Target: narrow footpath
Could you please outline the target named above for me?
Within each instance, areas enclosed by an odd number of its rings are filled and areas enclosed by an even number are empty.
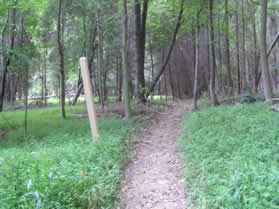
[[[177,142],[181,134],[181,125],[182,119],[186,112],[190,110],[189,102],[180,102],[172,105],[163,112],[159,114],[153,122],[137,136],[133,156],[126,169],[124,179],[121,186],[120,205],[120,209],[186,209],[187,205],[183,173],[184,167],[181,159]]]

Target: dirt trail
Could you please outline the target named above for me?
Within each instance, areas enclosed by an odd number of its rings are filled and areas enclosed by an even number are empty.
[[[186,196],[184,189],[183,174],[183,165],[180,158],[177,144],[177,140],[181,134],[181,130],[180,126],[184,113],[189,110],[189,104],[186,102],[175,103],[165,111],[159,114],[149,127],[141,132],[137,138],[135,146],[135,152],[130,164],[126,168],[124,179],[121,189],[121,198],[120,209],[187,209]]]

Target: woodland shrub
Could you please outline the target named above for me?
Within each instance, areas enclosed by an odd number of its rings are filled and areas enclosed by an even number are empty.
[[[182,139],[182,144],[186,167],[185,169],[187,186],[193,208],[208,208],[212,209],[216,208],[237,209],[279,209],[279,203],[279,113],[275,113],[270,110],[270,106],[256,103],[251,105],[245,104],[246,105],[225,106],[209,109],[193,113],[189,116],[187,116],[184,124],[185,130]]]
[[[253,90],[248,89],[246,90],[245,90],[241,93],[239,97],[240,101],[240,103],[245,104],[243,103],[248,103],[263,102],[265,101],[265,99],[252,91]]]

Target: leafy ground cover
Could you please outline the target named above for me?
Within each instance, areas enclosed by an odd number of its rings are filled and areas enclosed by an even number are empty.
[[[123,160],[125,160],[127,152],[127,141],[130,128],[127,122],[121,119],[113,118],[101,118],[99,122],[100,134],[101,136],[98,144],[92,144],[88,120],[71,116],[66,120],[60,119],[60,112],[58,108],[51,108],[40,110],[33,110],[29,112],[28,126],[28,133],[24,137],[23,120],[23,111],[8,112],[1,116],[0,123],[0,168],[0,208],[26,208],[30,209],[35,208],[68,208],[113,208],[120,179],[121,168]],[[68,112],[72,113],[84,111],[84,107],[70,108]]]
[[[262,104],[225,106],[215,108],[210,108],[187,116],[184,125],[185,129],[181,144],[183,148],[186,165],[186,174],[187,188],[190,194],[193,208],[208,208],[212,209],[216,208],[237,209],[279,209],[279,203],[279,113],[275,113],[270,110],[270,107]]]

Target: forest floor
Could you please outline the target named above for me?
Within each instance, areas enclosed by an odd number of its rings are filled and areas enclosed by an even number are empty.
[[[183,162],[180,158],[180,152],[177,143],[182,131],[180,125],[185,114],[190,108],[189,102],[174,103],[164,111],[160,113],[158,113],[156,117],[145,129],[141,130],[136,139],[132,154],[131,161],[127,166],[124,175],[124,179],[121,186],[120,203],[120,209],[127,209],[183,209],[187,208],[187,205],[183,172],[184,168]]]

